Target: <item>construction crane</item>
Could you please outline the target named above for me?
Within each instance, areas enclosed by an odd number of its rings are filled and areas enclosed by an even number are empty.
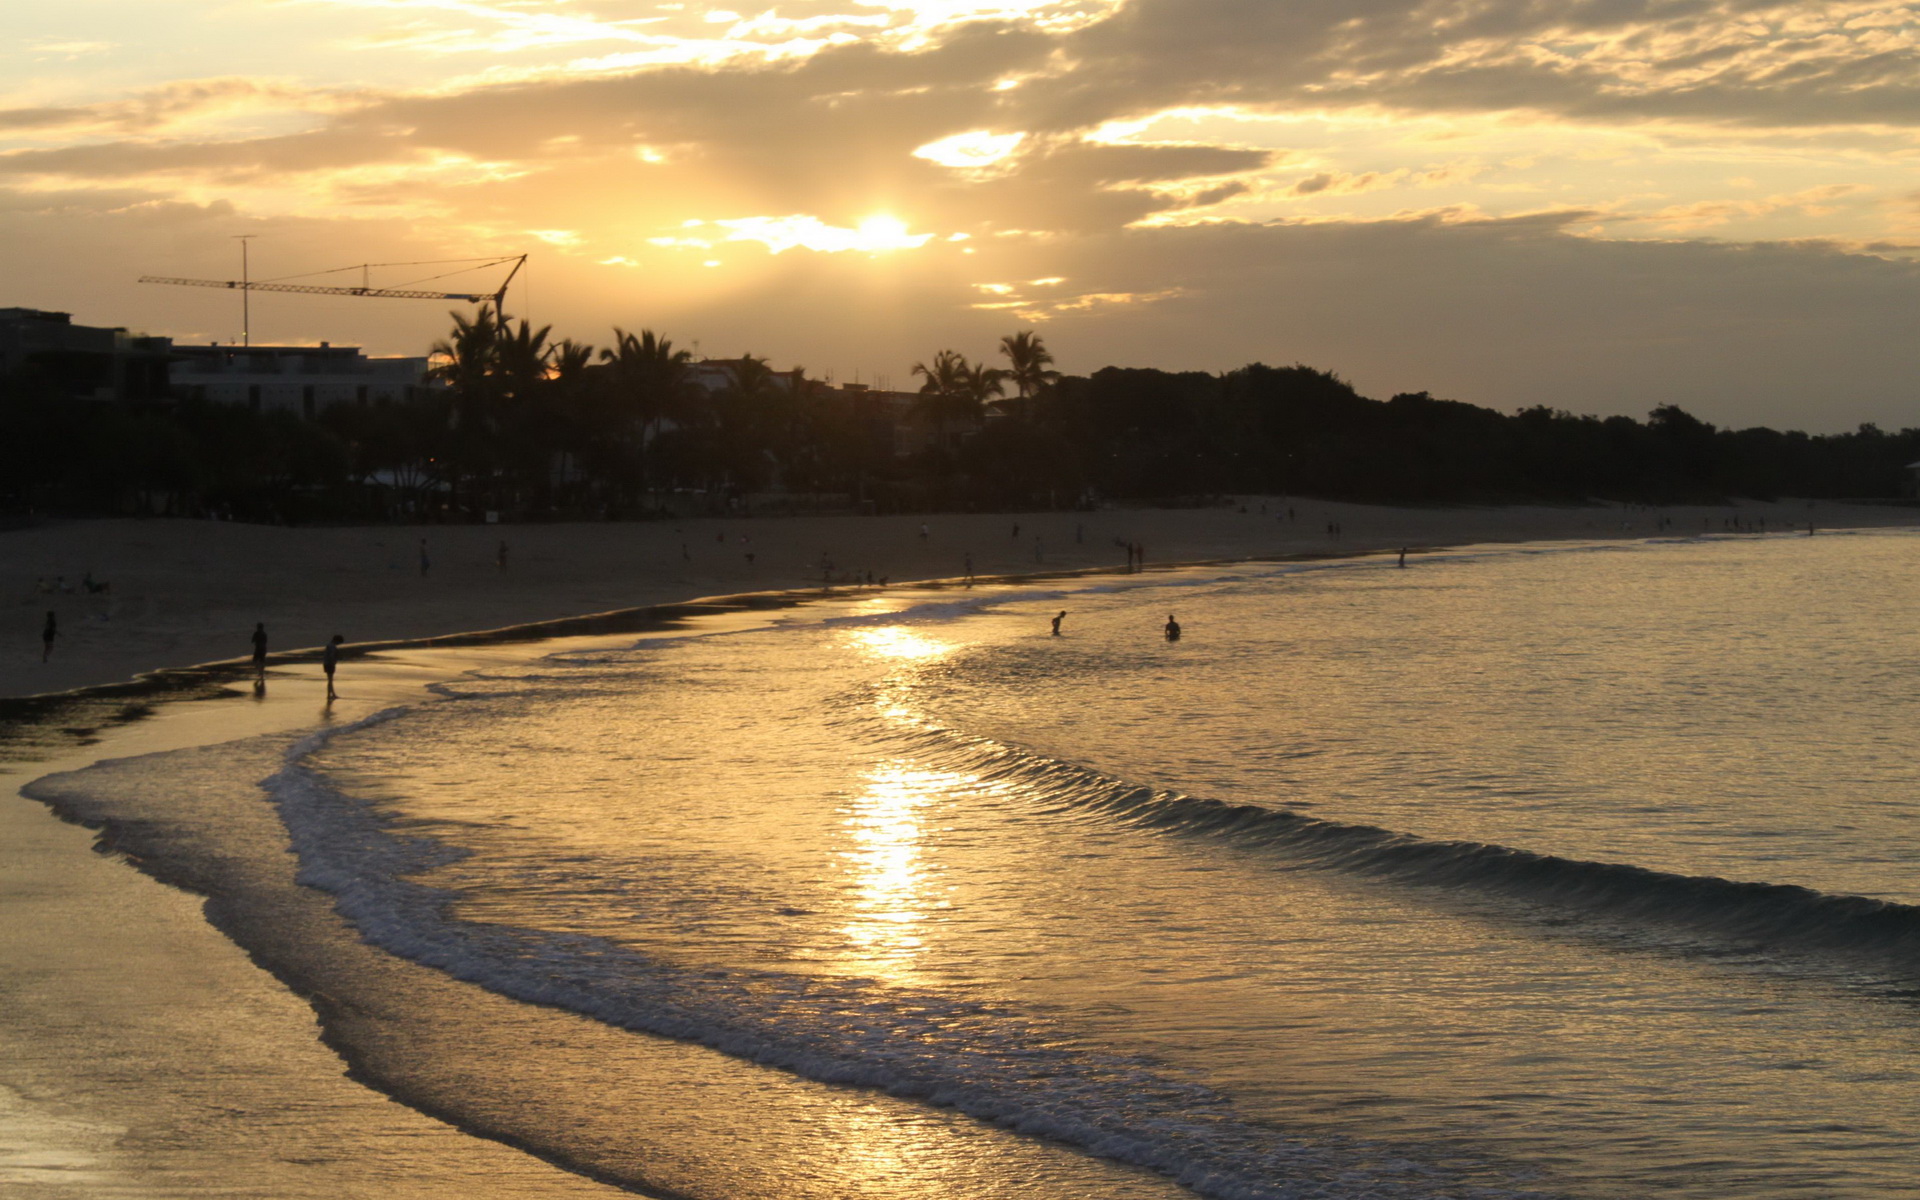
[[[526,261],[527,254],[491,259],[430,260],[400,263],[363,264],[265,281],[251,281],[247,276],[243,242],[243,277],[240,281],[151,276],[141,276],[138,281],[144,283],[231,289],[247,294],[255,291],[402,299],[460,300],[476,304],[491,301],[500,313],[508,286]],[[449,265],[455,263],[473,264],[413,282],[427,282],[452,275],[512,264],[498,288],[490,293],[429,291],[409,288],[377,288],[370,286],[369,273],[373,267]],[[362,271],[362,283],[359,287],[290,282],[286,280],[353,271]],[[250,344],[250,318],[243,316],[243,344]]]

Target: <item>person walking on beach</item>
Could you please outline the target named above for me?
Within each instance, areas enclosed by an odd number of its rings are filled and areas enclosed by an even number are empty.
[[[43,644],[43,663],[49,661],[52,647],[58,634],[56,613],[50,610],[46,614],[45,622],[41,636]]]
[[[338,697],[335,688],[335,674],[339,659],[339,648],[344,642],[343,635],[335,634],[324,648],[322,663],[326,678],[327,698],[329,702]]]
[[[967,583],[970,585],[975,581],[975,577],[973,557],[969,551],[964,556],[964,575]]]
[[[1165,639],[1170,642],[1179,640],[1181,636],[1181,627],[1171,612],[1164,627]]]
[[[418,559],[419,571],[422,577],[427,575],[431,566],[427,540],[424,536],[418,539]]]
[[[1051,630],[1052,636],[1058,637],[1061,633],[1061,625],[1064,618],[1067,614],[1067,610],[1062,610],[1051,619]]]
[[[252,644],[252,664],[257,676],[263,676],[267,659],[268,635],[262,622],[257,622],[250,639]]]

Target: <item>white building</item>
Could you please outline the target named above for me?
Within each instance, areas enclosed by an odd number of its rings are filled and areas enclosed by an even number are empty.
[[[317,346],[174,345],[171,378],[175,395],[246,406],[255,411],[289,410],[310,418],[334,404],[400,402],[441,386],[427,381],[428,357],[368,357],[357,347],[335,346],[323,341]]]

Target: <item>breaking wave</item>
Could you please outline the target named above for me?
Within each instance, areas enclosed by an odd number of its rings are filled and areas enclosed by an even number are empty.
[[[1583,860],[1490,843],[1429,839],[1376,826],[1327,820],[1280,808],[1197,797],[1113,778],[1092,769],[925,722],[913,722],[878,736],[938,769],[968,772],[1042,806],[1178,835],[1212,837],[1283,856],[1289,865],[1516,900],[1585,916],[1626,932],[1684,933],[1742,951],[1863,955],[1898,970],[1920,969],[1920,906],[1853,895],[1835,895],[1800,886],[1671,873],[1630,864]]]

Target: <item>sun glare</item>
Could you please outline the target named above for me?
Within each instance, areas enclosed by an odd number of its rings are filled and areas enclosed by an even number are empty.
[[[876,214],[862,221],[857,231],[862,242],[871,249],[892,248],[904,245],[916,244],[912,240],[906,223],[894,217]]]
[[[921,247],[934,237],[931,233],[912,233],[905,220],[886,214],[875,214],[864,219],[854,229],[829,225],[812,216],[758,217],[721,220],[714,223],[729,230],[727,241],[759,241],[775,254],[797,247],[827,253],[850,251],[876,253]]]

